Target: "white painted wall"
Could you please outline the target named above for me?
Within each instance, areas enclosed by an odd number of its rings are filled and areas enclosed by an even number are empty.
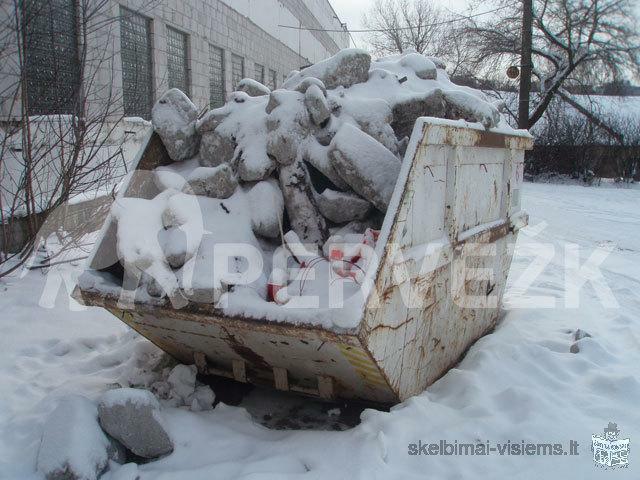
[[[278,25],[301,26],[301,21],[293,15],[280,0],[221,0],[226,4],[241,14],[247,17],[265,31],[278,39],[301,56],[313,63],[317,62],[336,53],[328,50],[310,31],[283,28]],[[331,6],[327,0],[305,0],[304,3],[320,23],[323,28],[332,29],[341,29],[341,24]],[[349,38],[347,33],[333,33],[328,33],[341,48],[349,48]],[[311,26],[302,24],[302,26]]]

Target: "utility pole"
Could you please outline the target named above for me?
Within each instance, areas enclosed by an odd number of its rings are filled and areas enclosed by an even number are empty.
[[[528,129],[529,117],[529,109],[531,85],[532,57],[531,53],[532,45],[532,4],[533,0],[522,0],[523,6],[523,10],[521,42],[521,56],[520,65],[521,69],[519,91],[518,126],[521,129]]]

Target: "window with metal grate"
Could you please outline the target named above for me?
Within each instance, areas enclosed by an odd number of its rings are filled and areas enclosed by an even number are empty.
[[[153,102],[153,77],[152,54],[151,23],[150,19],[124,7],[120,7],[120,26],[123,96],[124,114],[128,116],[138,116],[149,119]]]
[[[169,88],[178,88],[186,94],[190,95],[190,75],[188,63],[188,39],[187,35],[171,27],[167,27],[167,54],[168,80]]]
[[[224,105],[225,101],[225,80],[224,57],[224,50],[211,44],[209,46],[210,68],[210,108],[216,108]]]
[[[264,66],[257,63],[255,63],[254,66],[254,79],[259,82],[263,84],[265,83],[265,68]]]
[[[244,77],[244,58],[236,54],[232,54],[232,85],[235,90],[239,83]]]
[[[26,50],[25,64],[27,109],[29,115],[66,114],[75,114],[76,103],[80,82],[80,74],[76,25],[77,16],[75,0],[26,0],[22,3],[22,25]]]

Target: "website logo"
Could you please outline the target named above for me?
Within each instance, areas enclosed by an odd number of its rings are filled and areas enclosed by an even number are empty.
[[[603,435],[592,435],[592,444],[593,458],[595,465],[606,469],[621,468],[628,468],[630,438],[619,439],[620,431],[615,423],[609,422],[608,426],[604,429]]]

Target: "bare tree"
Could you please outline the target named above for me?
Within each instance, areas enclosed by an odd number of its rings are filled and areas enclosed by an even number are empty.
[[[414,50],[419,53],[430,53],[435,45],[440,31],[438,24],[444,20],[444,12],[429,0],[376,0],[374,4],[369,11],[363,15],[363,23],[367,29],[376,30],[370,34],[368,40],[374,52],[381,55],[396,53],[401,53],[408,49]]]
[[[601,83],[640,71],[640,35],[637,28],[638,20],[633,2],[628,0],[533,0],[533,75],[539,91],[534,93],[528,128],[536,124],[544,114],[554,97],[566,86],[577,83],[596,80]],[[495,16],[482,21],[476,16],[465,30],[477,47],[478,64],[482,65],[485,72],[501,70],[508,64],[519,64],[522,3],[511,0],[496,0],[500,9]]]
[[[61,245],[73,245],[86,230],[82,224],[77,231],[69,231],[64,224],[66,204],[75,196],[109,189],[126,171],[122,147],[122,132],[118,131],[123,116],[121,92],[115,90],[115,22],[111,0],[6,0],[0,5],[0,59],[2,74],[0,85],[0,102],[2,117],[0,124],[0,245],[0,277],[18,268],[50,233],[57,233]],[[58,224],[41,232],[41,225],[53,225],[47,218],[52,211],[59,220]],[[46,106],[33,107],[34,97]]]
[[[443,60],[450,75],[468,75],[475,59],[475,50],[459,27],[459,18],[446,12],[432,0],[376,0],[373,6],[363,16],[363,25],[372,30],[366,39],[374,53],[378,55],[386,55],[414,51]]]

